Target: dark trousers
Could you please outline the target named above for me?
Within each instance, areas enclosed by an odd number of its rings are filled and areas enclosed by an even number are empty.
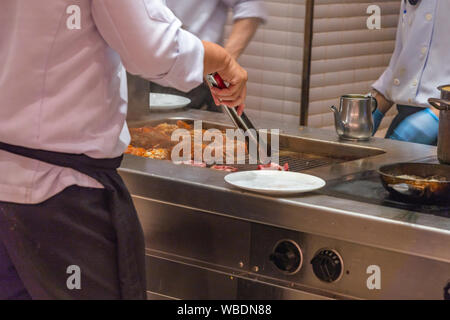
[[[101,183],[105,189],[70,187],[41,204],[31,205],[16,204],[0,202],[0,241],[6,249],[9,257],[29,294],[34,299],[118,299],[146,299],[145,248],[143,232],[131,196],[117,170],[121,163],[123,157],[99,159],[91,158],[83,154],[71,154],[23,147],[0,142],[0,149],[16,154],[59,166],[71,168],[87,175]],[[80,281],[86,283],[81,286]]]
[[[86,188],[72,186],[41,204],[28,205],[0,202],[0,299],[121,299],[118,269],[118,261],[116,232],[112,222],[111,212],[108,208],[107,192],[103,189]],[[74,278],[77,274],[72,267],[79,268],[79,282]],[[80,284],[80,288],[73,288],[76,283]],[[137,248],[139,255],[141,248]]]
[[[0,300],[28,300],[32,298],[28,293],[23,283],[18,274],[16,269],[7,252],[6,248],[0,240]]]
[[[215,112],[222,112],[221,107],[215,105],[214,101],[211,95],[209,87],[204,83],[196,88],[187,93],[182,92],[176,89],[168,87],[164,87],[155,83],[151,82],[150,87],[150,91],[153,93],[161,93],[178,95],[183,96],[188,98],[192,101],[186,108],[198,109],[202,109]]]

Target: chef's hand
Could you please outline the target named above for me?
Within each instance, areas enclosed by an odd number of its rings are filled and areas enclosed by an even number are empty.
[[[398,127],[394,131],[390,138],[396,140],[419,143],[423,144],[432,145],[436,140],[438,136],[439,124],[439,120],[437,116],[428,108],[408,117],[400,123]]]
[[[212,95],[217,106],[218,105],[225,105],[231,108],[237,107],[238,114],[241,115],[245,107],[245,102],[247,90],[247,85],[248,76],[246,70],[241,67],[231,56],[225,49],[211,42],[203,41],[204,49],[205,47],[204,70],[205,75],[214,73],[218,73],[224,81],[228,83],[229,87],[225,89],[211,88]]]

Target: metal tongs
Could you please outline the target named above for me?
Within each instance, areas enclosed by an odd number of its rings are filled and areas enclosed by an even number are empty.
[[[257,150],[265,150],[260,148],[266,143],[267,156],[271,157],[271,150],[269,142],[260,140],[258,131],[243,111],[241,116],[238,115],[237,108],[230,108],[224,105],[221,105],[223,112],[229,116],[236,128],[241,129],[248,134],[248,144],[251,140],[257,146]],[[224,89],[228,87],[228,86],[220,76],[218,73],[207,75],[206,79],[209,85],[220,89]]]

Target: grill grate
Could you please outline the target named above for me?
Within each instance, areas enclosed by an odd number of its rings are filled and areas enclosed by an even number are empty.
[[[283,165],[287,162],[289,165],[289,170],[293,172],[299,172],[311,169],[329,165],[344,162],[344,160],[340,159],[330,158],[307,154],[302,153],[298,153],[287,151],[281,151],[279,157],[279,164]],[[256,170],[258,165],[252,164],[248,164],[248,159],[246,159],[247,164],[232,165],[232,167],[236,167],[240,171]]]

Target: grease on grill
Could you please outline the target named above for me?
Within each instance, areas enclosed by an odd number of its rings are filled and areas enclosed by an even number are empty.
[[[326,157],[303,153],[299,153],[285,150],[281,150],[279,156],[279,164],[289,163],[289,171],[298,172],[329,165],[345,162],[345,160],[341,159],[335,159]],[[258,169],[256,164],[248,164],[248,159],[245,164],[232,165],[240,170],[238,171],[254,170]]]

